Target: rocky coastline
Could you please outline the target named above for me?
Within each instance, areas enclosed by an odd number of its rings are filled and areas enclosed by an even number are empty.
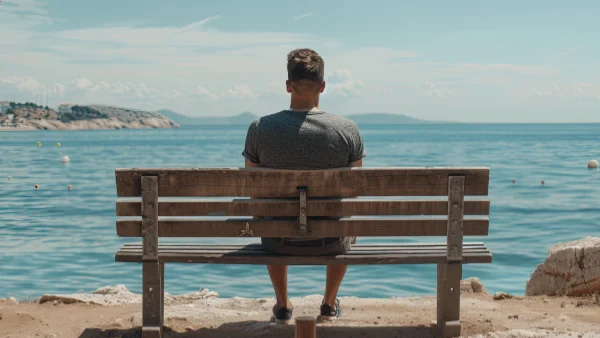
[[[127,129],[149,129],[180,128],[178,124],[158,113],[126,108],[96,105],[84,106],[74,105],[64,112],[59,112],[53,109],[32,104],[14,104],[6,112],[0,115],[0,131],[52,130],[104,130]]]

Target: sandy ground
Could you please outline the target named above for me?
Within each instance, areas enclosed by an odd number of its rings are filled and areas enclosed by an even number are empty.
[[[593,298],[570,298],[528,297],[521,299],[494,300],[488,294],[465,294],[461,301],[463,336],[475,337],[600,337],[600,307]],[[5,300],[0,305],[0,337],[78,337],[82,338],[101,337],[140,337],[141,304],[132,304],[106,306],[83,304],[64,304],[58,301],[50,301],[43,304],[31,303],[14,304]],[[273,299],[219,298],[213,297],[199,300],[177,299],[170,301],[166,308],[166,337],[294,337],[294,325],[274,325],[269,323]],[[436,297],[425,297],[378,299],[361,299],[349,297],[341,299],[343,318],[335,322],[319,324],[317,330],[318,337],[388,337],[437,337],[436,331],[431,325],[436,313]],[[295,316],[308,315],[317,316],[321,296],[309,296],[292,299]]]

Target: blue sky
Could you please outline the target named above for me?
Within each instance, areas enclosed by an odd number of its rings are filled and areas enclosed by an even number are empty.
[[[341,115],[374,112],[404,113],[418,118],[475,122],[600,122],[600,3],[595,1],[422,1],[409,3],[404,1],[219,1],[197,0],[159,1],[4,0],[0,5],[0,99],[34,100],[47,96],[50,106],[63,102],[111,104],[151,110],[168,108],[190,115],[230,115],[245,111],[267,114],[287,107],[289,98],[285,92],[285,56],[292,48],[311,47],[325,58],[328,87],[320,108]]]

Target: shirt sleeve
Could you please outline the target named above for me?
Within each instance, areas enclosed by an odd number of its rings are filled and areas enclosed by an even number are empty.
[[[249,126],[245,142],[245,147],[243,153],[242,151],[242,155],[251,162],[256,163],[260,163],[260,159],[259,157],[257,144],[258,144],[257,140],[258,136],[258,130],[257,121],[253,121]]]
[[[362,159],[362,158],[366,157],[366,153],[364,147],[364,143],[357,126],[350,137],[350,150],[349,163],[355,162]]]

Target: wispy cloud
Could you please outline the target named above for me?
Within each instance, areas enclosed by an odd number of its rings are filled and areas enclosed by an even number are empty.
[[[347,97],[356,96],[360,95],[362,90],[365,86],[361,80],[354,79],[352,74],[349,69],[338,69],[331,73],[327,77],[327,84],[326,88],[328,93],[332,93],[339,96],[343,97]]]
[[[292,20],[295,21],[301,20],[309,17],[313,15],[312,11],[307,13],[301,14],[293,18]]]

